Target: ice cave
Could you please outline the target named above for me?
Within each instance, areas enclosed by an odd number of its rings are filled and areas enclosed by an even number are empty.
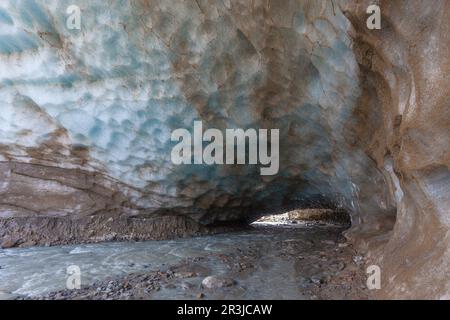
[[[14,273],[26,271],[16,251],[50,257],[50,250],[71,246],[69,251],[80,256],[87,247],[101,257],[118,252],[120,243],[136,256],[165,254],[164,249],[154,247],[155,240],[168,241],[164,248],[192,255],[206,238],[213,253],[230,233],[240,230],[238,243],[247,248],[261,235],[246,230],[249,224],[265,216],[296,210],[321,210],[346,213],[350,224],[339,239],[318,241],[345,250],[344,242],[352,247],[354,266],[359,266],[359,257],[364,257],[363,274],[367,265],[378,265],[382,271],[381,289],[369,291],[374,299],[450,299],[450,45],[450,2],[446,0],[319,0],[156,0],[1,0],[0,9],[0,243],[0,294],[36,293],[14,280]],[[177,128],[192,131],[196,121],[202,121],[204,129],[279,130],[279,171],[274,175],[261,175],[259,164],[174,164],[170,155],[176,143],[170,137]],[[381,8],[381,29],[367,28],[367,7],[374,2]],[[206,291],[215,285],[232,291],[234,281],[204,279],[202,284]],[[70,25],[67,7],[78,7],[79,28]],[[307,277],[311,285],[324,286],[327,279]],[[279,252],[295,240],[294,235],[272,250]],[[289,291],[301,275],[289,277]],[[190,271],[172,273],[187,279]],[[138,263],[129,262],[127,272],[132,272]],[[263,291],[256,282],[252,282],[256,292]],[[214,298],[226,298],[225,293],[215,293]],[[208,297],[208,291],[194,294]]]

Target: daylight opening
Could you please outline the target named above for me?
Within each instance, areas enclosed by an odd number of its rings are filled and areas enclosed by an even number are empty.
[[[307,209],[298,209],[292,210],[282,213],[266,215],[262,216],[251,224],[255,226],[260,225],[298,225],[321,224],[335,224],[344,225],[350,227],[351,221],[348,212],[342,210],[318,208],[311,208]]]

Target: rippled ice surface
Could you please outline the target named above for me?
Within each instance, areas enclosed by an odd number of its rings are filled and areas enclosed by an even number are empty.
[[[270,230],[258,228],[252,230],[209,236],[181,239],[160,241],[104,243],[48,247],[18,248],[0,250],[0,297],[10,295],[39,295],[52,291],[65,289],[67,276],[67,266],[76,265],[81,268],[82,286],[117,275],[155,270],[182,262],[186,258],[209,256],[213,253],[231,253],[254,246],[265,252],[260,259],[256,271],[244,276],[237,283],[251,289],[245,289],[238,285],[233,289],[239,298],[302,298],[294,277],[298,277],[292,262],[275,257],[280,253],[274,246],[278,243],[313,238],[316,231],[304,226],[300,226],[294,229],[272,228]],[[169,292],[162,290],[154,298],[184,298],[183,293],[177,291]],[[214,263],[209,269],[212,274],[223,274],[227,272],[224,265]],[[271,291],[266,288],[277,288]]]

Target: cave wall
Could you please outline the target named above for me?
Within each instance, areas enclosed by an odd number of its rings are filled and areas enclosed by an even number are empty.
[[[82,30],[67,30],[65,9],[74,1],[10,1],[0,3],[0,237],[11,245],[49,244],[117,239],[152,239],[206,232],[205,226],[224,221],[254,219],[259,215],[292,207],[331,206],[347,209],[352,215],[352,227],[346,235],[383,270],[381,297],[443,297],[448,292],[449,248],[449,115],[448,100],[449,76],[449,5],[447,1],[378,1],[383,13],[381,30],[368,30],[365,25],[368,1],[120,1],[75,1],[81,9]],[[206,128],[280,128],[280,170],[276,176],[260,176],[258,166],[173,165],[170,158],[170,131],[179,128],[192,129],[194,120],[202,120]]]
[[[450,107],[449,93],[450,83],[450,50],[449,44],[450,6],[449,1],[378,1],[383,13],[381,30],[371,31],[366,28],[363,18],[370,1],[353,2],[348,0],[342,7],[353,26],[354,49],[360,66],[363,91],[355,113],[360,121],[357,131],[364,150],[376,163],[385,176],[396,210],[396,220],[392,231],[359,243],[373,249],[371,256],[374,261],[378,261],[385,272],[381,297],[408,298],[449,298],[450,289],[449,272],[450,268],[449,241],[450,195],[449,187],[450,177],[449,167]],[[359,240],[357,227],[349,233]]]

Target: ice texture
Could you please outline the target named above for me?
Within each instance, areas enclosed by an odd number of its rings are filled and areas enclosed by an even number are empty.
[[[349,148],[344,138],[359,93],[358,68],[348,34],[350,24],[340,10],[325,2],[315,5],[307,1],[294,1],[282,6],[273,3],[269,9],[261,3],[252,8],[245,2],[233,2],[231,10],[223,2],[169,1],[156,2],[136,1],[59,1],[3,1],[1,5],[0,62],[0,98],[2,105],[0,143],[9,147],[2,157],[23,162],[36,161],[67,168],[79,167],[70,157],[72,148],[86,148],[89,153],[82,169],[99,171],[142,192],[132,200],[140,207],[184,207],[193,213],[219,207],[233,207],[240,211],[254,208],[296,206],[305,201],[326,201],[351,206],[355,190],[351,175],[365,170],[368,159],[362,152]],[[177,128],[192,129],[194,120],[202,120],[206,128],[255,128],[280,129],[280,173],[273,177],[260,177],[258,166],[210,166],[206,165],[176,166],[171,162],[170,152],[175,143],[170,141],[170,133]],[[39,148],[43,145],[57,144],[60,155],[51,159],[37,159],[26,152],[30,148]],[[66,8],[75,3],[81,10],[81,30],[68,30]],[[156,203],[152,193],[175,199]],[[177,197],[184,199],[177,204]]]

